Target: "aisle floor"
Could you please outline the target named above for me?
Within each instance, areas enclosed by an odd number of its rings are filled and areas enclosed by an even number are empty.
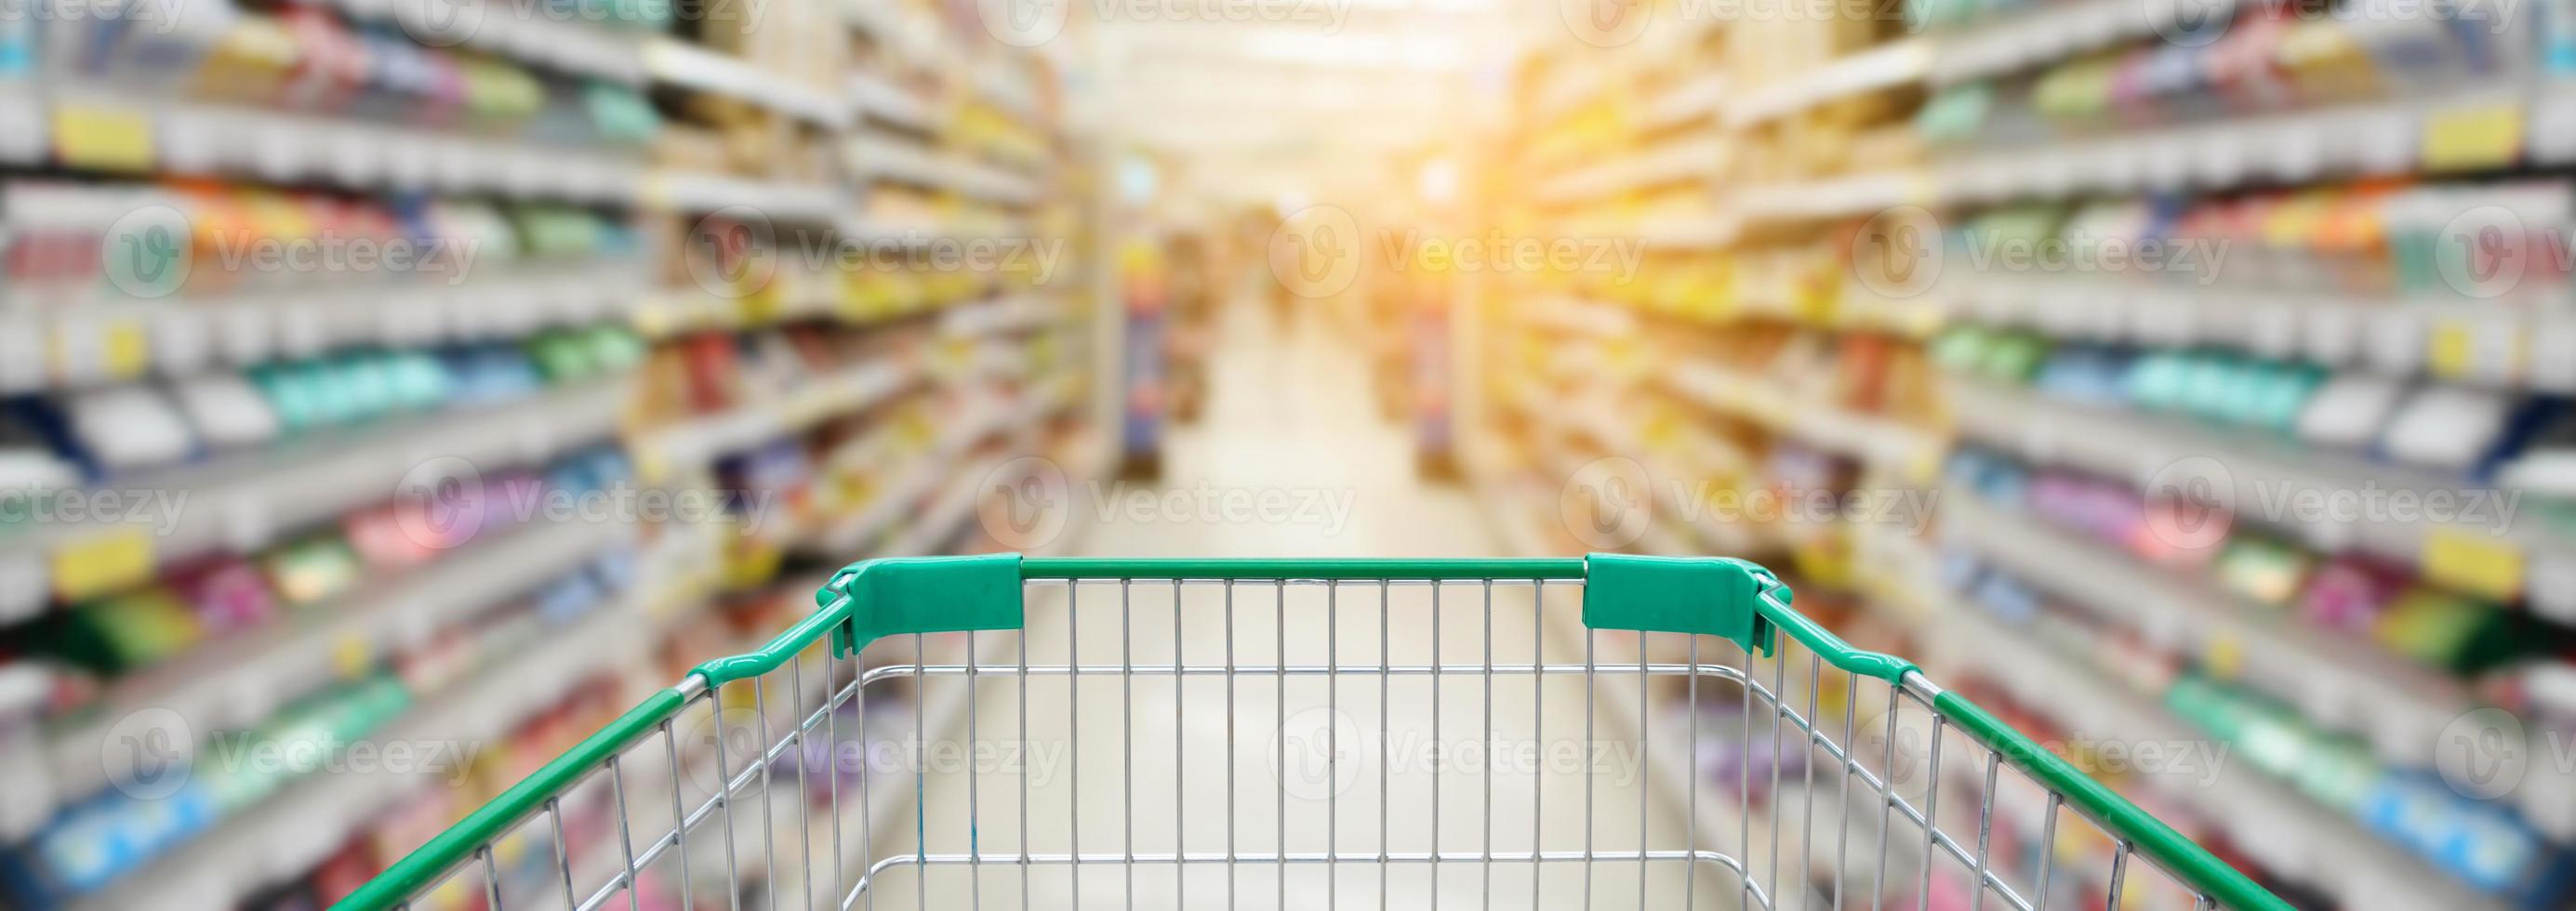
[[[954,736],[1029,745],[979,775],[932,775],[921,788],[926,812],[916,825],[932,853],[1017,853],[1025,824],[1034,854],[1066,853],[1078,819],[1081,866],[935,868],[923,884],[909,865],[886,870],[862,907],[1514,908],[1633,907],[1736,907],[1737,879],[1716,865],[1621,862],[1478,863],[1488,843],[1496,853],[1566,852],[1713,847],[1714,834],[1685,830],[1682,813],[1649,787],[1634,742],[1580,749],[1608,700],[1639,700],[1636,675],[1602,675],[1589,702],[1583,677],[1455,673],[1486,661],[1527,664],[1536,645],[1550,663],[1584,660],[1577,635],[1541,631],[1528,586],[1234,586],[1139,582],[1036,589],[1026,625],[1025,661],[1106,669],[1066,687],[1065,677],[996,675],[977,685],[973,727]],[[1236,307],[1222,328],[1205,419],[1172,435],[1159,491],[1199,487],[1348,497],[1348,522],[1215,523],[1123,511],[1088,532],[1080,547],[1092,555],[1161,556],[1500,555],[1499,542],[1465,488],[1417,481],[1406,428],[1379,420],[1363,362],[1311,319],[1281,342],[1249,307]],[[1429,852],[1436,836],[1442,863],[1225,863],[1229,852],[1356,856]],[[1189,667],[1336,665],[1340,677],[1192,674],[1174,690],[1175,648]],[[1381,677],[1374,665],[1430,665],[1434,646],[1448,674]],[[1573,590],[1546,592],[1552,623],[1572,623]],[[875,850],[879,858],[910,853],[913,832]],[[1189,860],[1184,876],[1168,861],[1178,832]],[[1166,859],[1132,866],[1113,862],[1131,853]],[[1603,663],[1637,660],[1617,653],[1604,642]],[[1587,754],[1603,771],[1583,774]]]

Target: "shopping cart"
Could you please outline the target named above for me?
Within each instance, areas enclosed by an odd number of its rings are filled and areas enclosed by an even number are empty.
[[[1902,659],[1856,649],[1791,608],[1791,590],[1758,565],[1730,559],[1597,555],[1576,559],[1344,560],[1151,560],[1042,558],[1007,555],[867,561],[842,570],[817,594],[820,609],[755,652],[709,661],[498,795],[345,899],[338,908],[984,907],[1530,907],[2287,909],[2288,905],[2194,843]],[[1633,747],[1645,776],[1631,780],[1606,744]],[[1433,751],[1414,751],[1401,734],[1427,717]],[[1481,764],[1450,743],[1491,747]],[[1555,751],[1549,725],[1580,748]]]

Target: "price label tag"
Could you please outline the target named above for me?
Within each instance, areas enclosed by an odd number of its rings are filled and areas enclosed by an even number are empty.
[[[0,553],[0,621],[18,621],[37,615],[46,607],[46,567],[38,555],[28,552]]]
[[[2563,393],[2576,391],[2576,358],[2562,357],[2534,357],[2528,362],[2529,382],[2535,389]],[[2541,321],[2531,333],[2530,350],[2537,352],[2559,352],[2576,350],[2576,320],[2557,318]]]
[[[2361,346],[2361,322],[2353,307],[2329,301],[2311,301],[2303,310],[2307,326],[2303,348],[2307,355],[2325,364],[2344,364],[2357,357]]]
[[[331,661],[334,674],[343,680],[356,679],[365,676],[373,666],[375,650],[369,637],[358,631],[351,631],[342,634],[334,640],[331,650]]]
[[[2241,641],[2232,632],[2212,632],[2203,643],[2202,656],[2206,670],[2215,677],[2231,680],[2239,678],[2244,667],[2245,651]]]
[[[47,362],[46,335],[36,319],[0,317],[0,392],[27,392],[44,388]]]
[[[2392,309],[2381,313],[2371,322],[2368,357],[2372,365],[2393,373],[2410,373],[2414,371],[2429,348],[2421,322],[2415,314],[2403,309]]]
[[[149,172],[155,163],[153,122],[145,110],[121,105],[67,102],[56,103],[51,123],[56,158],[68,166],[120,172]]]
[[[2534,162],[2541,164],[2560,164],[2576,160],[2576,98],[2564,92],[2544,93],[2535,105],[2528,128],[2531,135],[2529,146]]]
[[[78,601],[102,596],[151,579],[155,569],[155,556],[152,538],[144,528],[111,530],[58,550],[53,557],[51,573],[58,598],[65,601]]]
[[[2563,623],[2576,624],[2576,557],[2561,555],[2534,560],[2529,568],[2528,593],[2529,604],[2535,612]]]
[[[2465,379],[2475,366],[2475,346],[2471,326],[2459,321],[2446,321],[2433,326],[2427,337],[2426,361],[2429,371],[2437,376],[2448,379]]]
[[[2500,600],[2512,600],[2521,593],[2525,574],[2524,555],[2514,543],[2482,532],[2443,527],[2434,529],[2426,536],[2419,560],[2422,573],[2428,580],[2475,595]]]
[[[150,365],[150,338],[148,330],[139,319],[130,316],[98,319],[68,319],[57,325],[53,360],[57,373],[69,380],[128,379],[142,374]]]
[[[2520,103],[2508,102],[2454,108],[2429,114],[2422,130],[2421,169],[2434,172],[2492,169],[2512,165],[2522,154],[2525,131],[2525,110]]]
[[[2299,313],[2294,306],[2265,303],[2256,305],[2251,314],[2250,339],[2252,348],[2258,353],[2274,357],[2286,357],[2296,350],[2299,334]]]
[[[191,375],[203,371],[214,358],[215,344],[207,315],[198,308],[175,304],[155,313],[152,325],[152,339],[149,344],[154,361],[165,375]]]

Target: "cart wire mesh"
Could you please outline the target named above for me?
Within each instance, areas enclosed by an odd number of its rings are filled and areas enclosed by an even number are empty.
[[[1791,609],[1788,588],[1750,563],[1688,560],[1690,587],[1731,574],[1749,580],[1745,620],[1720,633],[1658,629],[1673,610],[1725,614],[1724,605],[1606,604],[1600,567],[1641,558],[1435,561],[1115,561],[1002,557],[959,562],[883,561],[847,569],[817,596],[823,608],[755,653],[709,662],[493,799],[336,906],[446,908],[1345,908],[2181,909],[2289,907],[2209,854],[1900,659],[1853,649]],[[872,588],[861,569],[907,562],[939,566],[917,581]]]

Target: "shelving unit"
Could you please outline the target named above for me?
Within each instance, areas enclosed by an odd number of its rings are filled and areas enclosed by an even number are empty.
[[[2559,874],[2576,839],[2565,776],[2535,769],[2501,797],[2448,787],[2434,757],[2467,720],[2505,707],[2533,738],[2564,738],[2564,711],[2542,683],[2565,659],[2538,645],[2499,665],[2443,665],[2402,617],[2331,615],[2302,599],[2327,571],[2388,573],[2389,596],[2457,607],[2459,622],[2554,643],[2576,617],[2565,503],[2537,478],[2551,428],[2576,379],[2556,353],[2576,344],[2569,289],[2555,271],[2459,277],[2519,253],[2562,263],[2576,118],[2528,20],[2486,23],[2497,58],[2435,77],[2372,57],[2401,31],[2444,49],[2443,25],[2410,21],[2362,38],[2351,23],[2246,4],[1909,3],[1902,31],[1849,22],[1784,25],[1755,10],[1692,37],[1601,51],[1548,37],[1530,43],[1513,120],[1498,132],[1497,225],[1538,225],[1554,239],[1634,241],[1646,255],[1639,274],[1486,281],[1483,495],[1538,519],[1501,523],[1523,552],[1628,549],[1766,555],[1806,595],[1864,599],[1954,685],[1995,688],[2064,728],[2141,740],[2217,742],[2121,675],[2196,675],[2282,713],[2275,725],[2317,732],[2313,742],[2264,743],[2262,763],[2310,763],[2325,777],[2350,740],[2382,805],[2232,765],[2217,783],[2134,781],[2159,795],[2155,808],[2275,886],[2349,909],[2532,907],[2565,902],[2533,884]],[[2218,414],[2218,397],[2249,398],[2259,380],[2121,408],[2149,358],[2242,377],[2299,376],[2310,390],[2349,376],[2393,377],[2402,396],[2457,389],[2502,413],[2488,451],[2435,464],[2380,441],[2357,446],[2300,441],[2301,428]],[[1833,538],[1736,522],[1683,529],[1679,488],[1797,485],[1751,455],[1787,444],[1839,462],[1850,491],[1937,496],[1937,517],[1918,542],[1871,522]],[[2014,264],[2008,246],[2141,242],[2226,244],[2232,260],[2206,274]],[[2227,551],[2159,561],[2155,546],[2076,524],[2209,496],[2194,480],[2214,480]],[[1657,521],[1625,542],[1573,541],[1582,491],[1604,489],[1596,463],[1621,456],[1647,472]],[[2013,609],[2034,597],[2100,628],[2107,656],[2065,652]],[[2294,504],[2378,496],[2464,505],[2462,518],[2425,511],[2310,521]],[[1913,397],[1852,395],[1851,377],[1886,375],[1890,349]],[[2333,78],[2276,40],[2312,50],[2345,41],[2355,68]],[[2269,566],[2291,594],[2254,596],[2240,576]],[[2075,492],[2044,508],[2021,485],[2045,481]],[[2512,873],[2476,869],[2469,856],[2529,858]],[[1951,591],[1971,571],[2017,583]],[[2257,69],[2215,69],[2214,46]],[[2278,565],[2253,554],[2274,543],[2296,552]]]
[[[34,73],[0,73],[0,163],[17,170],[0,190],[14,270],[0,299],[0,397],[52,401],[143,387],[176,389],[225,372],[259,378],[397,353],[536,352],[536,387],[497,402],[374,416],[154,468],[85,478],[94,490],[158,490],[179,502],[167,520],[0,527],[0,619],[32,629],[161,589],[210,560],[247,560],[257,574],[279,549],[358,537],[360,519],[460,466],[469,485],[534,477],[546,496],[597,497],[616,517],[499,527],[398,571],[358,562],[350,588],[105,677],[71,709],[40,708],[0,738],[0,764],[37,773],[0,792],[6,847],[29,856],[36,894],[0,896],[10,907],[211,907],[312,888],[314,872],[385,863],[423,837],[422,818],[464,810],[402,775],[333,772],[304,775],[175,832],[112,819],[120,799],[100,759],[128,717],[165,709],[197,736],[265,736],[301,704],[366,680],[393,679],[409,702],[359,739],[539,744],[598,693],[649,690],[677,640],[730,594],[774,584],[784,553],[828,562],[983,546],[971,531],[984,475],[1010,456],[1041,455],[1086,471],[1103,464],[1080,408],[1096,382],[1088,182],[1060,94],[1063,58],[1010,48],[923,8],[801,3],[707,11],[542,8],[469,0],[423,20],[419,4],[347,1],[325,6],[224,10],[227,25],[168,39],[193,54],[235,27],[290,54],[330,36],[418,65],[461,95],[394,92],[373,69],[261,95],[257,59],[202,86],[78,71],[40,46]],[[352,234],[457,243],[477,255],[453,275],[234,275],[223,244],[325,247]],[[100,280],[121,234],[173,226],[187,274],[175,292]],[[524,648],[491,643],[569,609],[571,577],[600,588],[611,564],[646,570]],[[587,360],[548,347],[613,336],[630,346],[613,368],[545,382]],[[111,866],[94,881],[60,881],[43,861],[74,856]],[[29,252],[100,251],[87,274]],[[714,516],[651,514],[671,502],[713,503]],[[463,650],[473,670],[432,685]],[[176,214],[138,227],[133,214],[156,206]],[[775,474],[797,452],[804,478]],[[999,264],[954,255],[992,248]]]

